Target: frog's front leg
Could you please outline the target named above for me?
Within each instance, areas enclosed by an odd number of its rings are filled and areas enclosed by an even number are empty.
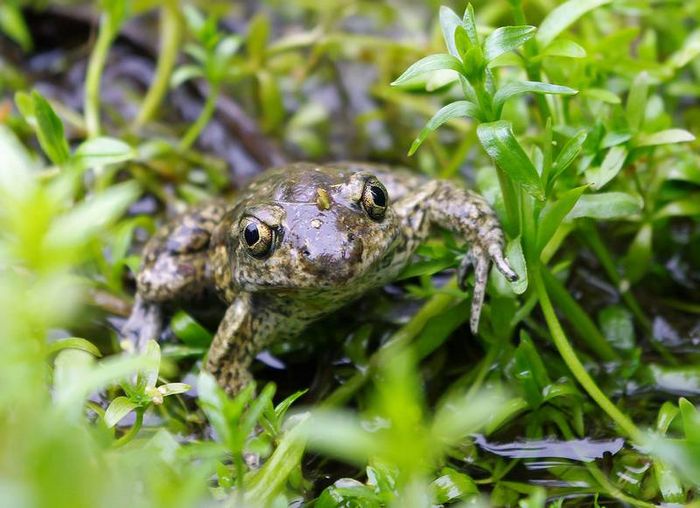
[[[209,260],[209,250],[211,234],[225,212],[223,204],[216,202],[200,206],[176,217],[160,229],[147,243],[142,256],[142,266],[136,277],[137,291],[132,313],[121,331],[121,335],[139,350],[143,348],[148,340],[159,338],[162,326],[162,305],[171,302],[184,302],[199,298],[208,290],[214,290]]]
[[[407,225],[406,236],[417,245],[427,237],[432,225],[442,227],[455,233],[469,242],[470,249],[459,267],[458,276],[460,287],[464,289],[469,268],[474,266],[475,280],[471,306],[470,327],[474,334],[478,331],[479,320],[487,283],[489,268],[492,261],[503,275],[511,281],[517,280],[518,276],[509,265],[503,253],[504,235],[497,217],[484,198],[449,181],[436,180],[428,183],[422,188],[400,200],[395,205],[396,212],[403,217]]]
[[[228,308],[215,335],[206,358],[205,369],[215,376],[219,385],[226,390],[229,395],[234,395],[242,390],[252,379],[249,369],[253,360],[260,351],[275,340],[301,332],[307,323],[290,317],[289,313],[259,295],[247,293],[239,293]]]

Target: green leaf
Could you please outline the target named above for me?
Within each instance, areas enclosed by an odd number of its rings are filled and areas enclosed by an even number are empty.
[[[619,104],[622,102],[620,98],[615,93],[605,89],[597,88],[589,88],[582,91],[581,94],[587,97],[611,104]]]
[[[6,0],[0,4],[0,30],[17,43],[19,44],[23,51],[27,52],[31,50],[33,45],[30,31],[24,19],[19,5],[11,1]]]
[[[191,386],[185,383],[169,383],[159,386],[157,389],[164,397],[167,396],[188,392],[191,388]]]
[[[648,97],[649,80],[647,72],[641,72],[635,79],[630,89],[627,100],[626,107],[626,116],[629,130],[636,133],[640,129],[643,123]]]
[[[629,351],[635,347],[635,335],[633,319],[631,313],[625,308],[619,305],[611,305],[601,310],[598,317],[601,331],[612,346],[618,350]]]
[[[625,279],[631,283],[638,282],[648,271],[651,265],[653,256],[652,249],[652,243],[653,229],[651,224],[646,223],[638,231],[627,252],[623,261],[624,267]]]
[[[566,192],[557,200],[548,202],[539,215],[537,226],[537,251],[541,252],[553,236],[564,219],[574,207],[588,186],[584,185],[570,190]]]
[[[261,65],[265,61],[267,43],[269,36],[270,26],[269,19],[263,14],[258,14],[250,21],[246,43],[249,56],[257,65]]]
[[[102,355],[99,349],[91,342],[82,338],[72,337],[70,338],[60,339],[48,345],[48,352],[51,354],[67,349],[78,349],[87,352],[96,357],[101,357]]]
[[[511,123],[506,121],[496,121],[498,122],[484,123],[480,124],[477,130],[477,134],[482,145],[488,154],[502,170],[506,172],[513,181],[521,186],[529,193],[538,199],[544,199],[544,187],[536,169],[513,134]]]
[[[462,26],[462,22],[458,15],[450,8],[444,5],[440,7],[439,14],[439,20],[442,33],[448,52],[454,57],[459,58],[460,54],[457,48],[455,37],[455,32],[458,27]]]
[[[202,69],[195,65],[183,65],[185,66],[178,67],[173,73],[170,80],[170,87],[174,89],[178,87],[185,82],[191,79],[201,77],[204,75]]]
[[[445,504],[452,501],[463,500],[475,494],[478,494],[478,489],[473,479],[464,473],[460,472],[448,467],[444,467],[440,472],[440,476],[431,483],[431,489],[433,490],[437,503],[441,504]]]
[[[449,54],[438,54],[430,55],[420,60],[409,67],[401,76],[391,83],[392,86],[397,86],[402,84],[421,74],[438,70],[448,69],[456,71],[460,73],[464,72],[462,64],[457,58]]]
[[[479,44],[478,32],[477,30],[474,11],[472,4],[468,2],[463,18],[462,23],[465,30],[473,46],[478,46]]]
[[[206,347],[210,345],[212,340],[212,334],[205,328],[184,311],[179,311],[174,314],[170,324],[174,334],[187,345],[195,347]]]
[[[700,196],[696,195],[690,197],[671,202],[666,205],[654,214],[654,219],[657,220],[671,217],[694,216],[700,215]]]
[[[578,91],[568,87],[539,82],[525,81],[512,81],[501,87],[496,93],[494,97],[494,106],[498,113],[506,101],[513,97],[527,93],[547,94],[570,95],[575,95]]]
[[[562,172],[566,170],[576,158],[579,154],[587,138],[588,133],[584,130],[581,130],[568,140],[557,156],[553,163],[549,181],[554,182]]]
[[[540,24],[536,37],[539,46],[546,48],[556,37],[588,12],[596,8],[611,2],[613,0],[568,0],[551,11]]]
[[[429,134],[451,119],[462,117],[467,117],[480,118],[480,112],[479,107],[468,101],[456,101],[445,106],[438,111],[427,123],[413,142],[408,153],[409,156],[413,155]]]
[[[526,25],[520,26],[509,26],[497,28],[486,39],[484,43],[484,55],[488,63],[503,54],[516,49],[533,37],[537,27]]]
[[[538,407],[544,400],[544,389],[551,384],[547,371],[541,358],[529,335],[525,331],[521,332],[520,343],[516,349],[513,356],[515,368],[514,375],[522,387],[524,394],[529,406],[534,409]]]
[[[558,38],[548,45],[544,50],[540,50],[538,57],[546,57],[550,56],[572,58],[585,58],[587,54],[584,48],[570,39]]]
[[[683,67],[684,67],[700,55],[700,29],[695,29],[690,35],[686,36],[683,42],[683,46],[677,51],[670,56],[665,65],[673,72]]]
[[[104,421],[108,428],[113,427],[129,413],[138,407],[138,405],[127,398],[123,396],[121,396],[114,399],[110,404],[104,414]]]
[[[86,168],[121,163],[133,159],[136,155],[136,150],[126,143],[118,139],[109,137],[95,137],[87,140],[79,145],[74,154],[81,167]]]
[[[696,139],[694,135],[686,130],[682,129],[669,129],[649,134],[641,133],[634,138],[634,146],[637,147],[653,146],[678,143],[689,142],[693,141]]]
[[[623,167],[628,154],[626,147],[622,145],[611,147],[607,153],[600,167],[591,167],[586,170],[586,180],[594,190],[598,190],[602,188],[616,176]]]
[[[514,281],[507,281],[507,283],[515,294],[520,295],[526,291],[528,286],[528,279],[527,266],[522,246],[522,242],[519,236],[508,241],[505,250],[505,255],[511,266],[518,276],[518,280]],[[497,273],[505,279],[505,277],[497,270],[493,273]]]
[[[615,219],[632,218],[640,212],[642,207],[642,201],[640,197],[621,192],[604,192],[606,193],[588,194],[582,196],[568,215],[569,218],[576,218],[587,217],[597,219]]]
[[[47,247],[54,248],[81,245],[88,241],[96,234],[103,231],[107,225],[117,219],[136,198],[139,193],[139,186],[133,181],[115,185],[95,196],[82,202],[54,221],[45,239]]]
[[[37,135],[40,144],[43,150],[52,162],[57,165],[61,165],[67,161],[70,153],[68,144],[65,138],[63,124],[50,105],[36,90],[32,95],[34,105],[33,109],[37,124]]]

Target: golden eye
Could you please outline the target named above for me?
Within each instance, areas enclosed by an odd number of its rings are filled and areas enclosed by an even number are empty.
[[[241,242],[247,247],[248,251],[253,257],[262,258],[268,255],[272,249],[274,237],[274,232],[272,228],[255,217],[245,217],[241,223],[241,231],[240,229]]]
[[[386,189],[378,179],[371,177],[365,183],[361,198],[361,203],[366,212],[372,220],[381,221],[384,217],[388,204],[388,194]]]

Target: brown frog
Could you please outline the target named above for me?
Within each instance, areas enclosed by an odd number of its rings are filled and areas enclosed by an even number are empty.
[[[471,330],[476,334],[491,261],[510,281],[518,278],[503,256],[503,234],[495,214],[482,197],[450,181],[432,180],[385,166],[350,162],[322,165],[301,162],[266,171],[250,183],[233,203],[214,202],[193,208],[169,222],[147,244],[143,254],[143,265],[138,275],[136,305],[123,333],[140,346],[161,333],[161,304],[195,299],[214,290],[228,307],[211,344],[205,366],[230,393],[238,392],[251,378],[248,368],[256,355],[269,344],[298,334],[309,324],[370,291],[393,280],[410,261],[417,246],[428,237],[434,226],[448,229],[471,245],[457,273],[462,288],[471,265],[476,270],[470,317]]]

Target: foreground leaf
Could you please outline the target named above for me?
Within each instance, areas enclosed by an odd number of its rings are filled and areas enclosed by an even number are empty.
[[[506,172],[513,181],[519,184],[529,193],[538,199],[544,199],[544,188],[538,172],[513,134],[510,122],[503,121],[479,124],[477,134],[482,145],[488,154],[502,170]]]

